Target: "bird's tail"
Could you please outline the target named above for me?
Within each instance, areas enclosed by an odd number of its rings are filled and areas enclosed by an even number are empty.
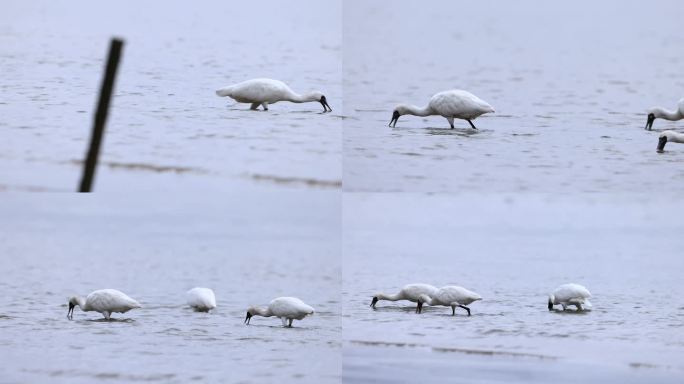
[[[216,95],[221,97],[230,96],[232,92],[232,87],[227,87],[219,89],[216,91]]]

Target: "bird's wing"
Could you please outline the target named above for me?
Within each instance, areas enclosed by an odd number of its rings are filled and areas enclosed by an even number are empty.
[[[237,84],[232,90],[231,97],[242,102],[259,102],[268,101],[281,98],[283,96],[287,86],[283,83],[279,81],[267,79],[256,79]]]

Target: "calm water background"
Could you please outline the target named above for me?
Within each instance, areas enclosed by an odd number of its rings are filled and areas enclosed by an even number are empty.
[[[552,193],[649,191],[660,188],[665,180],[670,191],[684,189],[684,149],[672,144],[664,155],[655,153],[659,133],[644,131],[647,108],[659,105],[672,109],[684,94],[681,70],[684,65],[684,36],[681,32],[680,2],[673,0],[648,2],[616,1],[581,1],[563,5],[539,1],[493,2],[440,1],[420,2],[398,0],[390,6],[381,1],[351,0],[344,4],[344,95],[345,99],[344,152],[344,190],[352,191],[495,192],[548,192]],[[497,112],[474,121],[479,131],[467,129],[468,123],[461,120],[453,131],[443,117],[401,117],[395,129],[387,126],[396,103],[409,103],[422,106],[438,91],[453,88],[467,89],[493,105]],[[656,122],[656,130],[684,130],[682,122]]]
[[[136,2],[124,1],[109,5],[82,1],[7,2],[0,17],[0,70],[3,74],[0,86],[0,190],[75,190],[81,171],[79,162],[84,158],[110,37],[119,36],[126,40],[108,124],[95,190],[139,190],[169,188],[197,190],[220,185],[247,185],[277,182],[295,186],[339,186],[341,177],[341,120],[342,104],[341,63],[341,1],[302,1],[292,4],[277,1],[247,2],[206,1],[201,6],[179,1]],[[295,91],[322,90],[335,112],[323,115],[319,104],[276,103],[269,112],[250,112],[248,106],[215,96],[215,89],[254,77],[271,77],[287,82]]]
[[[36,199],[31,195],[6,195],[0,201],[0,267],[3,277],[0,282],[0,383],[65,382],[219,382],[244,383],[280,381],[310,383],[339,382],[341,363],[340,281],[341,277],[339,192],[282,191],[276,194],[255,188],[249,194],[221,194],[227,201],[217,206],[218,196],[206,195],[202,198],[159,196],[154,200],[104,193],[85,199],[58,194]],[[99,313],[76,310],[73,321],[66,320],[67,298],[76,294],[85,295],[97,288],[118,288],[141,302],[144,308],[113,316],[119,321],[105,323]],[[253,318],[249,327],[242,324],[249,305],[264,305],[277,296],[298,296],[316,309],[316,315],[294,323],[294,329],[284,329],[278,318]],[[209,286],[216,292],[218,308],[212,313],[196,313],[185,307],[185,291],[195,286]]]
[[[351,382],[444,382],[446,377],[455,382],[673,382],[684,381],[684,286],[679,271],[684,270],[682,255],[684,223],[674,213],[684,211],[684,203],[625,197],[598,196],[572,199],[534,195],[494,196],[348,193],[344,195],[343,234],[343,339],[343,377]],[[394,293],[413,281],[438,285],[461,285],[481,294],[484,300],[471,304],[472,317],[465,316],[463,310],[453,318],[449,307],[430,307],[420,315],[414,314],[415,303],[381,301],[375,311],[368,306],[377,292]],[[584,284],[592,293],[594,310],[584,314],[549,312],[546,308],[548,293],[566,281]]]

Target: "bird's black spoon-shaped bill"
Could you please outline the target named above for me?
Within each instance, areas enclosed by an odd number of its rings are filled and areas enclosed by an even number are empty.
[[[398,119],[400,116],[399,112],[395,110],[393,113],[391,120],[388,126],[391,127],[396,127],[396,123],[398,122]]]
[[[324,109],[324,112],[332,112],[332,109],[327,102],[327,100],[325,96],[322,96],[320,100],[320,102]]]
[[[253,316],[251,314],[248,310],[244,323],[247,325],[249,325],[251,317]]]
[[[649,113],[651,114],[648,114],[647,121],[645,128],[647,130],[651,130],[655,119],[655,117],[653,113]]]

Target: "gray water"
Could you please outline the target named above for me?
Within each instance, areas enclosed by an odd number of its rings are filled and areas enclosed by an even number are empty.
[[[91,127],[91,121],[111,35],[126,39],[104,143],[95,190],[146,190],[164,187],[186,190],[276,183],[297,187],[338,187],[341,179],[341,2],[303,1],[293,5],[271,0],[257,3],[212,1],[199,6],[179,1],[148,2],[126,1],[105,5],[82,1],[35,1],[6,3],[0,16],[0,67],[3,73],[0,88],[0,146],[1,190],[75,190],[79,178]],[[215,89],[255,77],[279,78],[297,91],[322,90],[334,111],[324,115],[319,104],[276,103],[268,112],[251,112],[248,105],[215,96]]]
[[[684,35],[680,34],[679,1],[632,2],[616,1],[581,1],[562,5],[540,1],[490,2],[442,1],[419,2],[407,1],[392,2],[350,0],[344,5],[344,91],[345,103],[343,188],[348,191],[387,192],[407,191],[426,192],[539,192],[552,193],[654,191],[667,179],[668,190],[683,190],[684,169],[678,166],[684,159],[683,149],[671,144],[662,155],[655,152],[660,129],[684,130],[681,122],[656,121],[654,132],[644,131],[647,109],[656,105],[672,109],[683,95],[684,83],[680,72],[684,64]],[[451,88],[466,89],[491,104],[497,111],[473,121],[480,130],[472,131],[466,121],[458,120],[453,131],[444,117],[401,117],[395,129],[387,127],[395,104],[406,103],[424,106],[433,94]]]
[[[3,275],[0,284],[0,383],[58,382],[212,382],[245,383],[283,381],[309,383],[339,382],[341,363],[339,220],[339,194],[332,192],[281,192],[277,194],[254,189],[250,196],[225,194],[226,202],[217,207],[215,195],[202,198],[158,196],[154,199],[100,194],[84,200],[73,195],[52,195],[38,200],[29,195],[5,195],[0,202],[0,268]],[[113,315],[117,321],[105,322],[99,313],[75,310],[72,322],[66,319],[68,297],[107,287],[119,289],[141,302],[144,308]],[[254,317],[249,326],[243,324],[248,306],[264,305],[277,296],[297,296],[315,308],[316,314],[283,329],[279,319]],[[214,289],[219,307],[211,313],[196,313],[185,306],[185,291],[198,285]]]
[[[684,284],[678,272],[684,268],[681,254],[683,223],[671,213],[683,211],[683,203],[600,196],[580,199],[552,198],[537,195],[480,197],[464,194],[459,196],[411,194],[345,194],[343,207],[343,304],[343,376],[350,381],[423,382],[443,382],[445,377],[461,382],[681,382],[684,377]],[[454,317],[448,307],[429,307],[416,316],[415,303],[380,301],[374,311],[369,306],[372,297],[379,292],[396,293],[404,285],[415,281],[439,286],[460,285],[479,293],[484,299],[470,305],[472,317],[459,310]],[[547,311],[547,296],[554,288],[567,281],[583,284],[592,292],[593,311],[583,313]]]

